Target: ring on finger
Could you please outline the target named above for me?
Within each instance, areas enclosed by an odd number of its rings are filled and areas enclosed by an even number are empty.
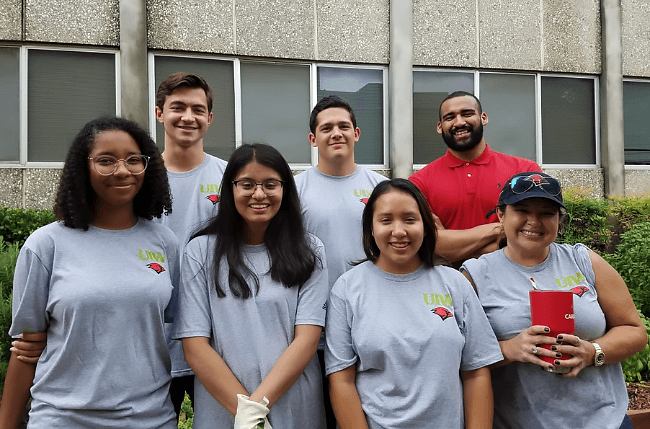
[[[576,347],[579,347],[580,345],[580,343],[581,339],[577,336],[576,335],[577,342]]]
[[[535,356],[537,353],[537,348],[533,347],[532,350],[532,352]]]

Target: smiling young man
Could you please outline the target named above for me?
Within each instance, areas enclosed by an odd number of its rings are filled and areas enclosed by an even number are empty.
[[[354,158],[354,148],[360,137],[360,133],[353,110],[348,102],[338,96],[332,95],[321,99],[312,110],[310,118],[310,133],[308,137],[312,146],[318,149],[318,164],[296,176],[296,184],[300,196],[303,219],[307,230],[320,238],[325,247],[330,289],[339,276],[351,268],[350,262],[365,258],[361,242],[362,230],[361,216],[367,200],[375,186],[386,178],[364,167],[357,165]],[[336,427],[329,400],[328,390],[324,391],[328,428]],[[318,354],[322,364],[324,343],[321,339]],[[326,390],[327,382],[324,378],[323,383]]]
[[[217,214],[221,180],[226,166],[225,161],[205,153],[203,147],[203,139],[212,121],[213,93],[206,81],[199,75],[184,73],[175,73],[162,80],[157,92],[155,112],[158,122],[163,125],[165,132],[165,147],[162,155],[167,169],[170,188],[173,200],[173,213],[163,217],[159,222],[167,226],[177,235],[183,247],[190,237],[202,224]],[[172,381],[170,392],[178,416],[186,390],[193,399],[194,374],[184,359],[181,342],[170,338],[171,325],[167,325],[166,330],[172,363]]]
[[[536,162],[492,151],[484,139],[482,128],[488,124],[488,116],[482,109],[480,102],[474,95],[463,91],[457,91],[447,96],[441,103],[437,128],[448,148],[446,154],[415,173],[409,178],[424,194],[437,221],[438,232],[437,253],[456,265],[466,259],[497,250],[499,242],[505,236],[494,212],[502,186],[515,173],[529,171],[542,171]]]

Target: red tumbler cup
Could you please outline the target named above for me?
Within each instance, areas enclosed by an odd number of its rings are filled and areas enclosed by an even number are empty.
[[[560,334],[573,334],[575,327],[574,320],[573,293],[568,291],[550,291],[534,290],[529,292],[532,325],[542,325],[550,327],[550,332],[544,335],[555,337]],[[570,355],[564,354],[561,358],[555,358],[544,356],[540,356],[540,358],[552,365],[546,371],[557,373],[568,373],[571,368],[563,367],[558,367],[553,364],[555,359],[565,360],[570,358]],[[542,345],[543,348],[550,350],[551,345]]]

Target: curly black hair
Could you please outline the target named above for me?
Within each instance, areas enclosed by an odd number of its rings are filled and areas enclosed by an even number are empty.
[[[96,136],[102,132],[115,130],[127,132],[137,143],[141,153],[150,157],[149,163],[145,172],[143,185],[135,197],[133,206],[134,212],[137,216],[151,220],[154,216],[160,218],[163,213],[171,213],[172,207],[172,202],[166,170],[158,148],[147,132],[134,122],[118,117],[106,117],[90,121],[82,128],[74,139],[67,154],[57,194],[54,210],[57,220],[63,221],[65,226],[87,230],[94,217],[95,193],[90,182],[88,156],[94,145]]]

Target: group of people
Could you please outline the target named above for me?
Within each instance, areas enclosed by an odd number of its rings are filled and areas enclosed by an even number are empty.
[[[310,428],[489,428],[626,427],[627,394],[619,362],[643,348],[648,337],[623,280],[600,256],[581,245],[572,246],[554,243],[566,212],[559,181],[541,172],[536,163],[491,151],[482,135],[488,119],[477,98],[463,91],[450,94],[441,104],[438,131],[449,148],[446,154],[406,180],[386,178],[354,163],[354,147],[361,135],[351,106],[338,96],[323,97],[311,111],[309,141],[318,151],[318,164],[295,177],[279,151],[265,144],[243,144],[226,162],[203,152],[203,137],[212,122],[212,90],[200,76],[178,72],[161,82],[156,99],[156,116],[166,132],[162,155],[146,132],[132,122],[114,117],[89,122],[73,141],[64,166],[55,207],[57,221],[34,232],[22,248],[15,271],[11,335],[15,337],[0,412],[0,427],[15,428],[31,391],[30,428],[175,428],[185,392],[193,399],[195,428],[275,429]],[[548,337],[549,327],[531,324],[528,294],[531,276],[540,290],[566,290],[556,278],[574,278],[575,332]],[[569,368],[565,375],[550,373],[555,366]]]

